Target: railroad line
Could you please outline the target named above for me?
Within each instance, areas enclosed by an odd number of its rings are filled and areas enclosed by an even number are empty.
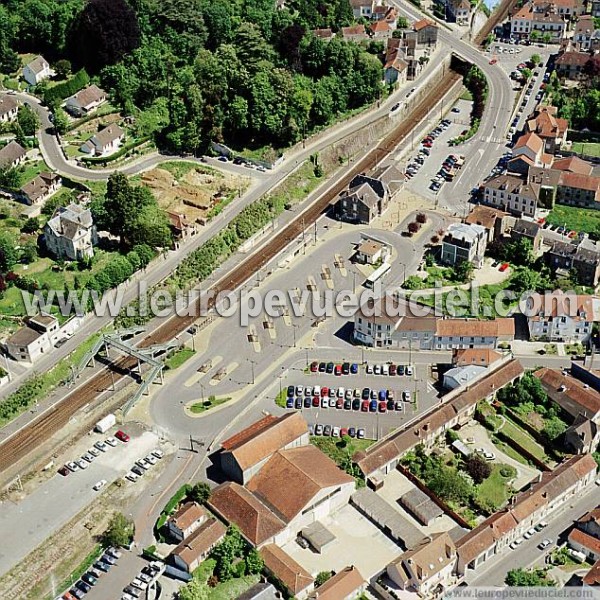
[[[257,252],[244,260],[210,289],[208,295],[208,309],[214,305],[214,299],[219,293],[235,290],[268,263],[289,245],[290,241],[300,235],[328,210],[330,204],[348,185],[355,175],[371,171],[383,157],[390,153],[409,136],[413,128],[427,116],[435,102],[442,98],[462,76],[450,69],[447,74],[436,84],[414,110],[367,155],[359,161],[336,183],[320,196]],[[27,456],[33,450],[47,441],[62,428],[77,411],[90,402],[100,393],[107,390],[112,383],[111,369],[114,373],[115,382],[121,379],[138,362],[130,357],[121,357],[75,389],[53,407],[42,414],[0,445],[0,473],[5,471]],[[180,317],[175,315],[169,318],[151,334],[141,341],[140,346],[144,347],[169,341],[192,325],[198,318],[194,315]]]

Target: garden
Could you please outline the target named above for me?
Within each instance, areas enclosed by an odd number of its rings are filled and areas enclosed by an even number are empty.
[[[353,462],[353,457],[357,452],[365,450],[375,442],[372,440],[352,438],[345,434],[341,439],[323,436],[311,436],[311,443],[321,450],[325,454],[330,458],[342,469],[357,480],[357,485],[360,487],[364,486],[364,479],[360,470],[357,465]]]

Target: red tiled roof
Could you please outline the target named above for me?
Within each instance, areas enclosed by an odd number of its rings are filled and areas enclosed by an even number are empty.
[[[573,529],[569,535],[568,539],[570,543],[574,543],[582,546],[591,552],[597,555],[600,555],[600,539],[596,538],[593,536],[585,532],[578,529]]]
[[[583,584],[590,586],[600,586],[600,560],[598,560],[583,578]]]
[[[260,553],[264,561],[266,567],[277,579],[283,583],[292,595],[297,595],[311,585],[314,581],[313,577],[300,565],[290,556],[275,544],[268,544],[261,549]]]

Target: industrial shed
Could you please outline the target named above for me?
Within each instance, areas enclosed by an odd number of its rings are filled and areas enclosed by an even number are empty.
[[[444,514],[441,508],[434,502],[423,492],[416,488],[403,495],[400,499],[400,504],[419,522],[424,526],[428,526],[437,518]]]

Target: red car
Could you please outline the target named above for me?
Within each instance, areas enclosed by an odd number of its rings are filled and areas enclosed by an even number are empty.
[[[312,362],[310,368],[311,372],[318,372],[318,362]]]
[[[340,365],[336,365],[334,371],[336,376],[341,376],[342,374],[342,366]]]
[[[71,472],[69,468],[66,465],[58,469],[58,473],[63,476],[68,476],[70,473]]]
[[[368,400],[364,400],[362,403],[361,407],[361,411],[364,412],[368,412],[369,408],[369,402]]]
[[[346,428],[342,428],[340,431],[340,437],[342,437],[346,435],[348,435],[348,429]]]
[[[312,398],[312,406],[315,407],[319,407],[320,403],[320,398],[316,396]]]
[[[120,430],[119,430],[115,433],[115,437],[119,440],[125,443],[129,442],[130,440],[130,436],[124,432]]]
[[[387,404],[385,401],[381,401],[380,403],[379,401],[379,412],[382,412],[380,413],[386,412],[387,408]]]
[[[329,391],[328,387],[324,386],[323,386],[320,393],[321,397],[327,397],[329,393]]]
[[[499,267],[499,271],[502,272],[506,271],[509,267],[510,266],[509,263],[504,263]]]
[[[338,409],[342,409],[343,407],[344,401],[342,398],[338,398],[336,402],[336,408]]]

